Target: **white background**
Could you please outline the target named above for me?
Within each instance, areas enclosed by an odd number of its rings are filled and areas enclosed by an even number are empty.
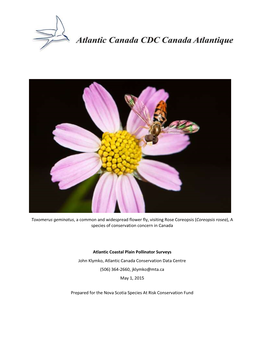
[[[213,1],[187,1],[183,2],[161,1],[144,2],[136,0],[132,2],[116,1],[75,1],[68,4],[64,1],[35,2],[31,1],[11,2],[1,6],[1,149],[1,315],[0,340],[94,340],[204,340],[264,340],[263,323],[263,186],[262,179],[263,139],[262,135],[263,119],[263,22],[260,1]],[[219,78],[232,79],[232,214],[220,215],[234,218],[233,224],[178,224],[172,229],[91,230],[88,225],[52,224],[33,224],[28,209],[28,82],[30,78],[75,79],[124,78],[185,79]],[[94,290],[107,288],[117,290],[140,290],[139,284],[121,283],[112,276],[85,271],[76,265],[77,259],[90,257],[92,249],[155,249],[173,250],[176,257],[188,259],[188,264],[167,282],[163,276],[151,274],[152,280],[144,283],[149,289],[174,290],[195,290],[194,297],[116,297],[79,297],[70,295],[71,290]],[[234,44],[222,46],[200,44],[173,45],[113,44],[96,45],[74,44],[80,36],[99,37],[139,37],[148,36],[169,36],[173,38],[220,37],[234,38]],[[41,43],[33,40],[37,29],[54,28],[56,14],[62,19],[71,42],[54,43],[40,52]],[[172,217],[187,217],[181,214]],[[209,217],[205,213],[199,217]]]

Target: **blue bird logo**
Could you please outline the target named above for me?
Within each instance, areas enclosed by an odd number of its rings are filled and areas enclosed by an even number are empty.
[[[35,30],[39,33],[45,35],[45,37],[37,38],[34,39],[37,40],[47,40],[47,42],[40,48],[42,49],[50,44],[51,42],[55,41],[68,40],[69,42],[69,38],[64,34],[65,30],[65,29],[61,20],[57,15],[56,18],[56,29],[51,29]]]

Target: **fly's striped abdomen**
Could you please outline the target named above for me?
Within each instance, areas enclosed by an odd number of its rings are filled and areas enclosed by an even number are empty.
[[[155,110],[153,120],[154,122],[158,122],[163,126],[164,124],[167,120],[167,107],[166,102],[162,101],[160,101],[156,107]]]

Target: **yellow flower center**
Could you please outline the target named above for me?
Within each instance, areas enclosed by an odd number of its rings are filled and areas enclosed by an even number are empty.
[[[141,148],[139,145],[139,140],[129,133],[124,130],[114,133],[110,133],[106,132],[102,135],[102,139],[101,146],[98,152],[101,158],[102,162],[102,166],[106,171],[115,173],[118,175],[122,175],[128,173],[132,173],[137,167],[142,156]]]

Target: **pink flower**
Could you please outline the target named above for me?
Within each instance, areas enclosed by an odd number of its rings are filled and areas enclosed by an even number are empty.
[[[135,177],[152,183],[167,190],[179,191],[182,184],[177,171],[168,165],[154,160],[144,159],[144,156],[153,155],[165,155],[180,152],[190,143],[187,135],[177,135],[161,134],[156,145],[140,147],[140,138],[147,134],[148,130],[142,127],[145,123],[131,110],[127,123],[126,130],[120,130],[121,124],[118,110],[115,102],[110,94],[100,84],[94,83],[84,90],[83,98],[87,110],[93,121],[103,133],[102,140],[92,133],[73,124],[65,123],[58,125],[53,132],[55,141],[65,147],[82,153],[69,156],[56,163],[51,170],[52,182],[59,182],[59,189],[65,190],[83,181],[97,173],[101,175],[93,193],[92,206],[92,211],[96,213],[110,213],[115,211],[116,201],[121,212],[128,213],[138,213],[145,212],[145,205],[143,196]],[[153,116],[155,107],[160,100],[166,101],[169,96],[164,90],[157,90],[148,86],[138,97],[148,108],[151,116]]]

